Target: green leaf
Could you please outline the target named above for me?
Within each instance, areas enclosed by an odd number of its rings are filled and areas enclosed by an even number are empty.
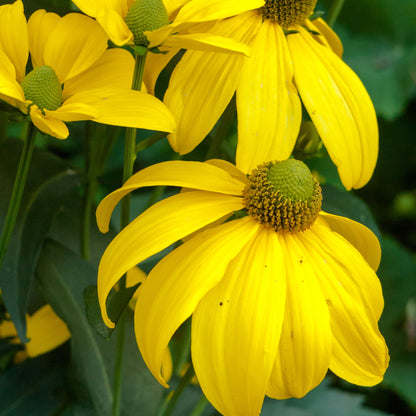
[[[109,415],[112,407],[112,393],[103,357],[98,344],[96,337],[87,321],[83,308],[83,287],[95,280],[96,270],[87,262],[61,245],[49,241],[42,251],[36,272],[36,276],[41,284],[44,295],[55,311],[67,324],[71,332],[72,364],[71,368],[76,378],[75,384],[78,388],[78,393],[81,394],[83,390],[88,392],[89,396],[93,403],[94,407],[99,415]]]
[[[2,267],[0,271],[0,284],[2,288],[2,295],[8,311],[14,323],[20,338],[26,341],[26,327],[25,318],[27,310],[27,304],[32,282],[35,267],[43,242],[47,235],[54,216],[59,210],[64,200],[69,197],[74,189],[79,183],[79,177],[72,171],[68,170],[66,164],[57,158],[46,152],[37,150],[34,154],[25,191],[17,223]],[[21,143],[14,141],[9,141],[0,146],[0,226],[2,225],[7,208],[21,150]]]

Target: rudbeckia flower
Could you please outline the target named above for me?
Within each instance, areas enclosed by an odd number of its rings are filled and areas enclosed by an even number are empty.
[[[381,286],[375,272],[380,260],[380,245],[374,234],[363,225],[346,218],[321,211],[321,189],[303,161],[289,160],[261,164],[247,176],[234,165],[218,159],[207,162],[169,161],[146,168],[132,176],[123,186],[106,197],[97,208],[97,219],[100,231],[107,231],[111,214],[118,201],[129,192],[144,186],[166,185],[184,187],[183,192],[158,202],[140,215],[116,236],[105,251],[99,266],[98,291],[103,318],[108,326],[114,326],[107,314],[105,303],[110,290],[127,270],[182,238],[185,242],[162,259],[152,270],[140,288],[135,311],[135,332],[138,345],[149,370],[162,385],[167,386],[161,372],[161,364],[170,339],[181,324],[192,315],[191,353],[196,376],[205,395],[220,413],[228,415],[259,415],[265,395],[278,399],[303,396],[321,382],[329,368],[340,377],[354,384],[369,386],[381,381],[389,360],[386,344],[377,326],[383,307]]]
[[[168,137],[172,147],[181,154],[186,154],[195,148],[212,129],[235,93],[238,117],[237,167],[246,174],[265,160],[281,160],[289,157],[294,147],[302,119],[302,102],[315,126],[332,160],[337,167],[343,184],[347,189],[364,187],[372,175],[378,155],[378,127],[374,108],[366,90],[357,76],[341,59],[342,46],[336,35],[321,18],[313,19],[312,13],[317,0],[266,0],[264,6],[220,21],[210,30],[211,34],[226,36],[248,44],[252,50],[249,57],[194,51],[187,51],[174,70],[164,100],[177,118],[178,126],[176,132]]]
[[[170,132],[174,130],[175,124],[173,117],[167,107],[153,96],[140,92],[130,91],[134,65],[134,59],[128,52],[120,49],[107,50],[107,36],[100,26],[91,18],[77,13],[72,13],[63,17],[41,10],[36,11],[27,22],[23,12],[23,3],[18,0],[13,4],[0,6],[0,99],[17,108],[24,114],[28,114],[38,129],[57,138],[64,139],[69,135],[65,122],[81,120],[92,120],[100,123]],[[26,75],[26,66],[30,50],[33,70]]]

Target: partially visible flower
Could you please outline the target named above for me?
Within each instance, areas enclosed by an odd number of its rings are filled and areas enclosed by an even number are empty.
[[[45,305],[40,308],[32,315],[27,315],[26,321],[27,325],[27,335],[29,342],[25,344],[23,352],[18,352],[16,359],[20,361],[26,357],[32,358],[50,351],[65,343],[71,336],[66,324],[56,315],[50,305]],[[0,325],[0,338],[10,338],[12,343],[20,343],[14,324],[11,320],[4,320]]]
[[[107,50],[107,36],[100,26],[92,19],[77,13],[72,13],[63,17],[41,10],[36,11],[27,22],[23,12],[23,3],[18,0],[13,4],[0,6],[0,99],[17,108],[24,114],[28,114],[38,129],[57,138],[64,139],[69,133],[65,122],[84,120],[92,120],[100,123],[172,132],[175,128],[175,122],[172,115],[165,105],[151,95],[130,90],[134,64],[134,59],[128,52],[120,49]],[[29,74],[24,73],[30,50],[33,69]]]
[[[164,100],[175,115],[178,123],[176,132],[168,136],[171,146],[182,155],[193,150],[212,129],[235,93],[238,117],[238,141],[236,163],[239,169],[248,173],[265,160],[280,160],[288,158],[292,153],[302,120],[302,101],[339,173],[342,182],[347,189],[359,188],[365,185],[372,176],[378,156],[378,130],[375,110],[368,94],[358,77],[341,59],[342,46],[337,36],[321,18],[314,19],[312,14],[317,0],[266,0],[264,6],[220,21],[209,31],[212,35],[225,36],[248,44],[252,50],[249,57],[234,55],[215,54],[203,51],[186,51],[171,76]],[[160,60],[154,67],[161,70],[166,62],[163,57],[155,56],[153,60]],[[158,76],[154,75],[152,79],[153,84]],[[150,91],[154,87],[148,83]]]
[[[135,332],[140,351],[151,372],[163,386],[168,386],[161,373],[161,364],[170,339],[181,324],[192,314],[192,359],[197,378],[206,397],[223,415],[259,415],[265,395],[278,399],[303,396],[320,383],[328,369],[353,384],[368,386],[381,382],[389,360],[387,347],[377,325],[384,305],[380,283],[375,273],[380,260],[380,245],[374,234],[364,226],[352,220],[321,211],[321,189],[303,162],[292,160],[263,163],[248,176],[227,161],[215,160],[203,163],[180,161],[165,162],[146,168],[132,176],[123,186],[106,197],[97,208],[97,221],[101,231],[107,231],[112,210],[122,197],[139,187],[165,185],[184,187],[186,191],[163,200],[149,208],[118,234],[105,251],[99,266],[98,291],[103,318],[107,325],[114,326],[106,312],[106,300],[109,292],[123,274],[137,264],[181,239],[195,233],[154,267],[140,288],[135,311]]]

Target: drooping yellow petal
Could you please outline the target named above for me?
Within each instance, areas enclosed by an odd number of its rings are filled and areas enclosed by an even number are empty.
[[[73,0],[73,3],[83,12],[88,15],[92,17],[95,17],[100,9],[106,7],[107,0]]]
[[[251,239],[230,264],[221,282],[201,300],[192,317],[192,359],[197,378],[205,395],[222,415],[258,415],[261,409],[279,343],[282,324],[284,318],[286,281],[283,253],[278,241],[277,235],[272,229],[260,227],[259,232]]]
[[[318,18],[312,21],[306,19],[305,24],[308,28],[310,30],[320,33],[320,35],[315,36],[315,39],[323,44],[329,46],[341,59],[343,54],[343,46],[340,39],[337,35],[327,23],[321,18]]]
[[[44,51],[44,63],[52,67],[55,71],[61,83],[79,74],[88,68],[100,57],[107,47],[107,36],[99,24],[89,17],[76,13],[70,13],[61,18],[57,23],[53,31],[48,38]]]
[[[262,25],[256,37],[251,44],[252,52],[250,57],[245,59],[241,71],[241,77],[237,89],[238,130],[239,136],[237,149],[236,164],[243,172],[248,173],[266,160],[283,160],[289,157],[293,149],[300,126],[302,113],[300,100],[296,89],[293,84],[293,70],[285,36],[282,28],[269,20],[265,20]],[[257,18],[261,21],[260,13]]]
[[[264,0],[192,0],[183,6],[175,19],[175,23],[188,22],[203,22],[227,18],[232,16],[236,16],[250,10],[256,9],[264,5]]]
[[[107,248],[101,260],[98,273],[98,294],[104,321],[110,327],[115,326],[108,317],[105,304],[109,292],[122,275],[145,259],[162,250],[183,237],[197,230],[231,212],[242,209],[241,198],[202,191],[193,191],[178,194],[167,199],[161,201],[149,208],[126,227],[115,237]]]
[[[234,94],[238,81],[244,57],[236,54],[231,55],[211,52],[187,51],[172,73],[169,86],[164,97],[164,101],[173,112],[178,124],[176,132],[167,136],[173,149],[181,154],[185,154],[191,151],[200,143],[213,127],[225,109]],[[249,12],[242,15],[219,22],[210,33],[225,36],[247,44],[255,34],[261,22],[257,18],[257,13]]]
[[[171,132],[175,130],[175,121],[169,109],[159,100],[149,94],[142,92],[116,88],[103,88],[105,87],[81,92],[75,94],[65,101],[65,104],[74,103],[84,104],[93,108],[97,112],[92,121],[100,123],[112,125],[139,128],[161,131]]]
[[[119,13],[113,9],[109,8],[105,8],[100,10],[96,16],[97,21],[105,31],[107,35],[116,45],[121,46],[128,44],[133,43],[133,35],[124,20],[124,17]]]
[[[29,357],[34,357],[43,354],[56,348],[68,340],[71,336],[71,335],[64,321],[61,320],[54,312],[50,305],[45,305],[38,310],[31,316],[27,317],[27,336],[30,340],[26,345],[26,350]]]
[[[21,0],[17,0],[12,4],[8,4],[0,6],[0,50],[3,50],[15,67],[17,80],[21,82],[25,75],[27,61],[29,52],[27,23],[23,9],[23,4]]]
[[[105,51],[89,69],[65,82],[63,93],[64,99],[78,92],[100,88],[115,88],[130,89],[134,70],[134,59],[128,51],[120,48],[114,48]]]
[[[169,161],[150,166],[138,172],[130,177],[122,187],[114,191],[103,199],[99,205],[96,212],[98,226],[101,232],[107,232],[111,215],[117,203],[128,193],[141,187],[164,185],[183,187],[231,195],[241,195],[245,184],[239,180],[234,178],[224,170],[210,164],[200,162],[180,161]]]
[[[363,85],[355,73],[330,49],[315,41],[309,33],[299,26],[298,33],[288,35],[287,39],[292,57],[295,75],[295,81],[303,102],[325,145],[331,158],[337,167],[341,179],[346,189],[359,188],[365,185],[372,175],[377,160],[378,150],[378,132],[377,121],[374,108],[370,98]]]
[[[226,37],[214,35],[207,33],[193,33],[195,34],[177,35],[171,35],[164,41],[163,46],[170,47],[176,47],[180,48],[211,52],[221,52],[243,54],[249,57],[250,53],[250,49],[245,44]],[[148,47],[152,47],[151,43]]]
[[[33,68],[36,68],[45,64],[44,59],[44,52],[45,46],[49,37],[60,20],[60,16],[54,13],[49,13],[42,9],[41,9],[34,12],[29,19],[28,23],[29,47]]]
[[[323,212],[321,214],[332,230],[340,234],[350,242],[362,255],[373,269],[375,271],[377,270],[381,259],[381,250],[379,240],[372,231],[362,224],[345,217],[335,215]]]
[[[246,175],[242,172],[233,164],[227,161],[220,159],[211,159],[204,162],[213,165],[227,172],[234,178],[245,184],[248,184],[248,180],[247,175]]]
[[[54,111],[44,110],[45,115],[46,117],[61,120],[66,122],[86,120],[90,120],[97,116],[97,109],[94,108],[94,106],[82,103],[77,102],[73,102],[65,101],[61,107]]]
[[[286,266],[287,288],[287,299],[280,344],[270,381],[267,395],[274,398],[281,399],[291,397],[302,397],[321,382],[325,375],[329,366],[331,354],[332,340],[328,307],[318,282],[319,277],[314,270],[314,264],[307,256],[308,249],[301,238],[302,233],[286,233],[278,235],[283,251]]]
[[[141,287],[136,305],[135,316],[135,330],[137,342],[145,362],[154,376],[163,386],[168,387],[160,372],[163,357],[169,341],[176,330],[194,311],[200,301],[222,278],[229,263],[259,228],[259,224],[247,217],[202,232],[187,242],[162,259],[151,272]]]
[[[331,370],[340,377],[352,383],[366,386],[370,386],[381,382],[389,360],[387,347],[384,340],[377,327],[377,321],[380,315],[383,303],[379,282],[374,272],[353,247],[341,249],[340,244],[336,244],[337,234],[333,233],[333,238],[328,238],[331,232],[325,227],[315,225],[310,229],[313,236],[305,234],[303,241],[308,249],[306,253],[308,259],[312,262],[319,277],[319,282],[330,312],[333,341],[332,355],[330,365]]]
[[[68,129],[64,122],[58,119],[46,116],[45,117],[36,105],[32,105],[30,108],[30,116],[33,123],[37,128],[43,132],[59,139],[65,139],[68,137],[69,133]]]

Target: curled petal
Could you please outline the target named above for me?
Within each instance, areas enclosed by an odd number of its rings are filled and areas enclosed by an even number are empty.
[[[30,108],[30,116],[33,123],[39,130],[43,132],[59,139],[65,139],[68,137],[69,133],[68,129],[64,122],[56,118],[45,116],[42,113],[36,105],[32,105]]]

